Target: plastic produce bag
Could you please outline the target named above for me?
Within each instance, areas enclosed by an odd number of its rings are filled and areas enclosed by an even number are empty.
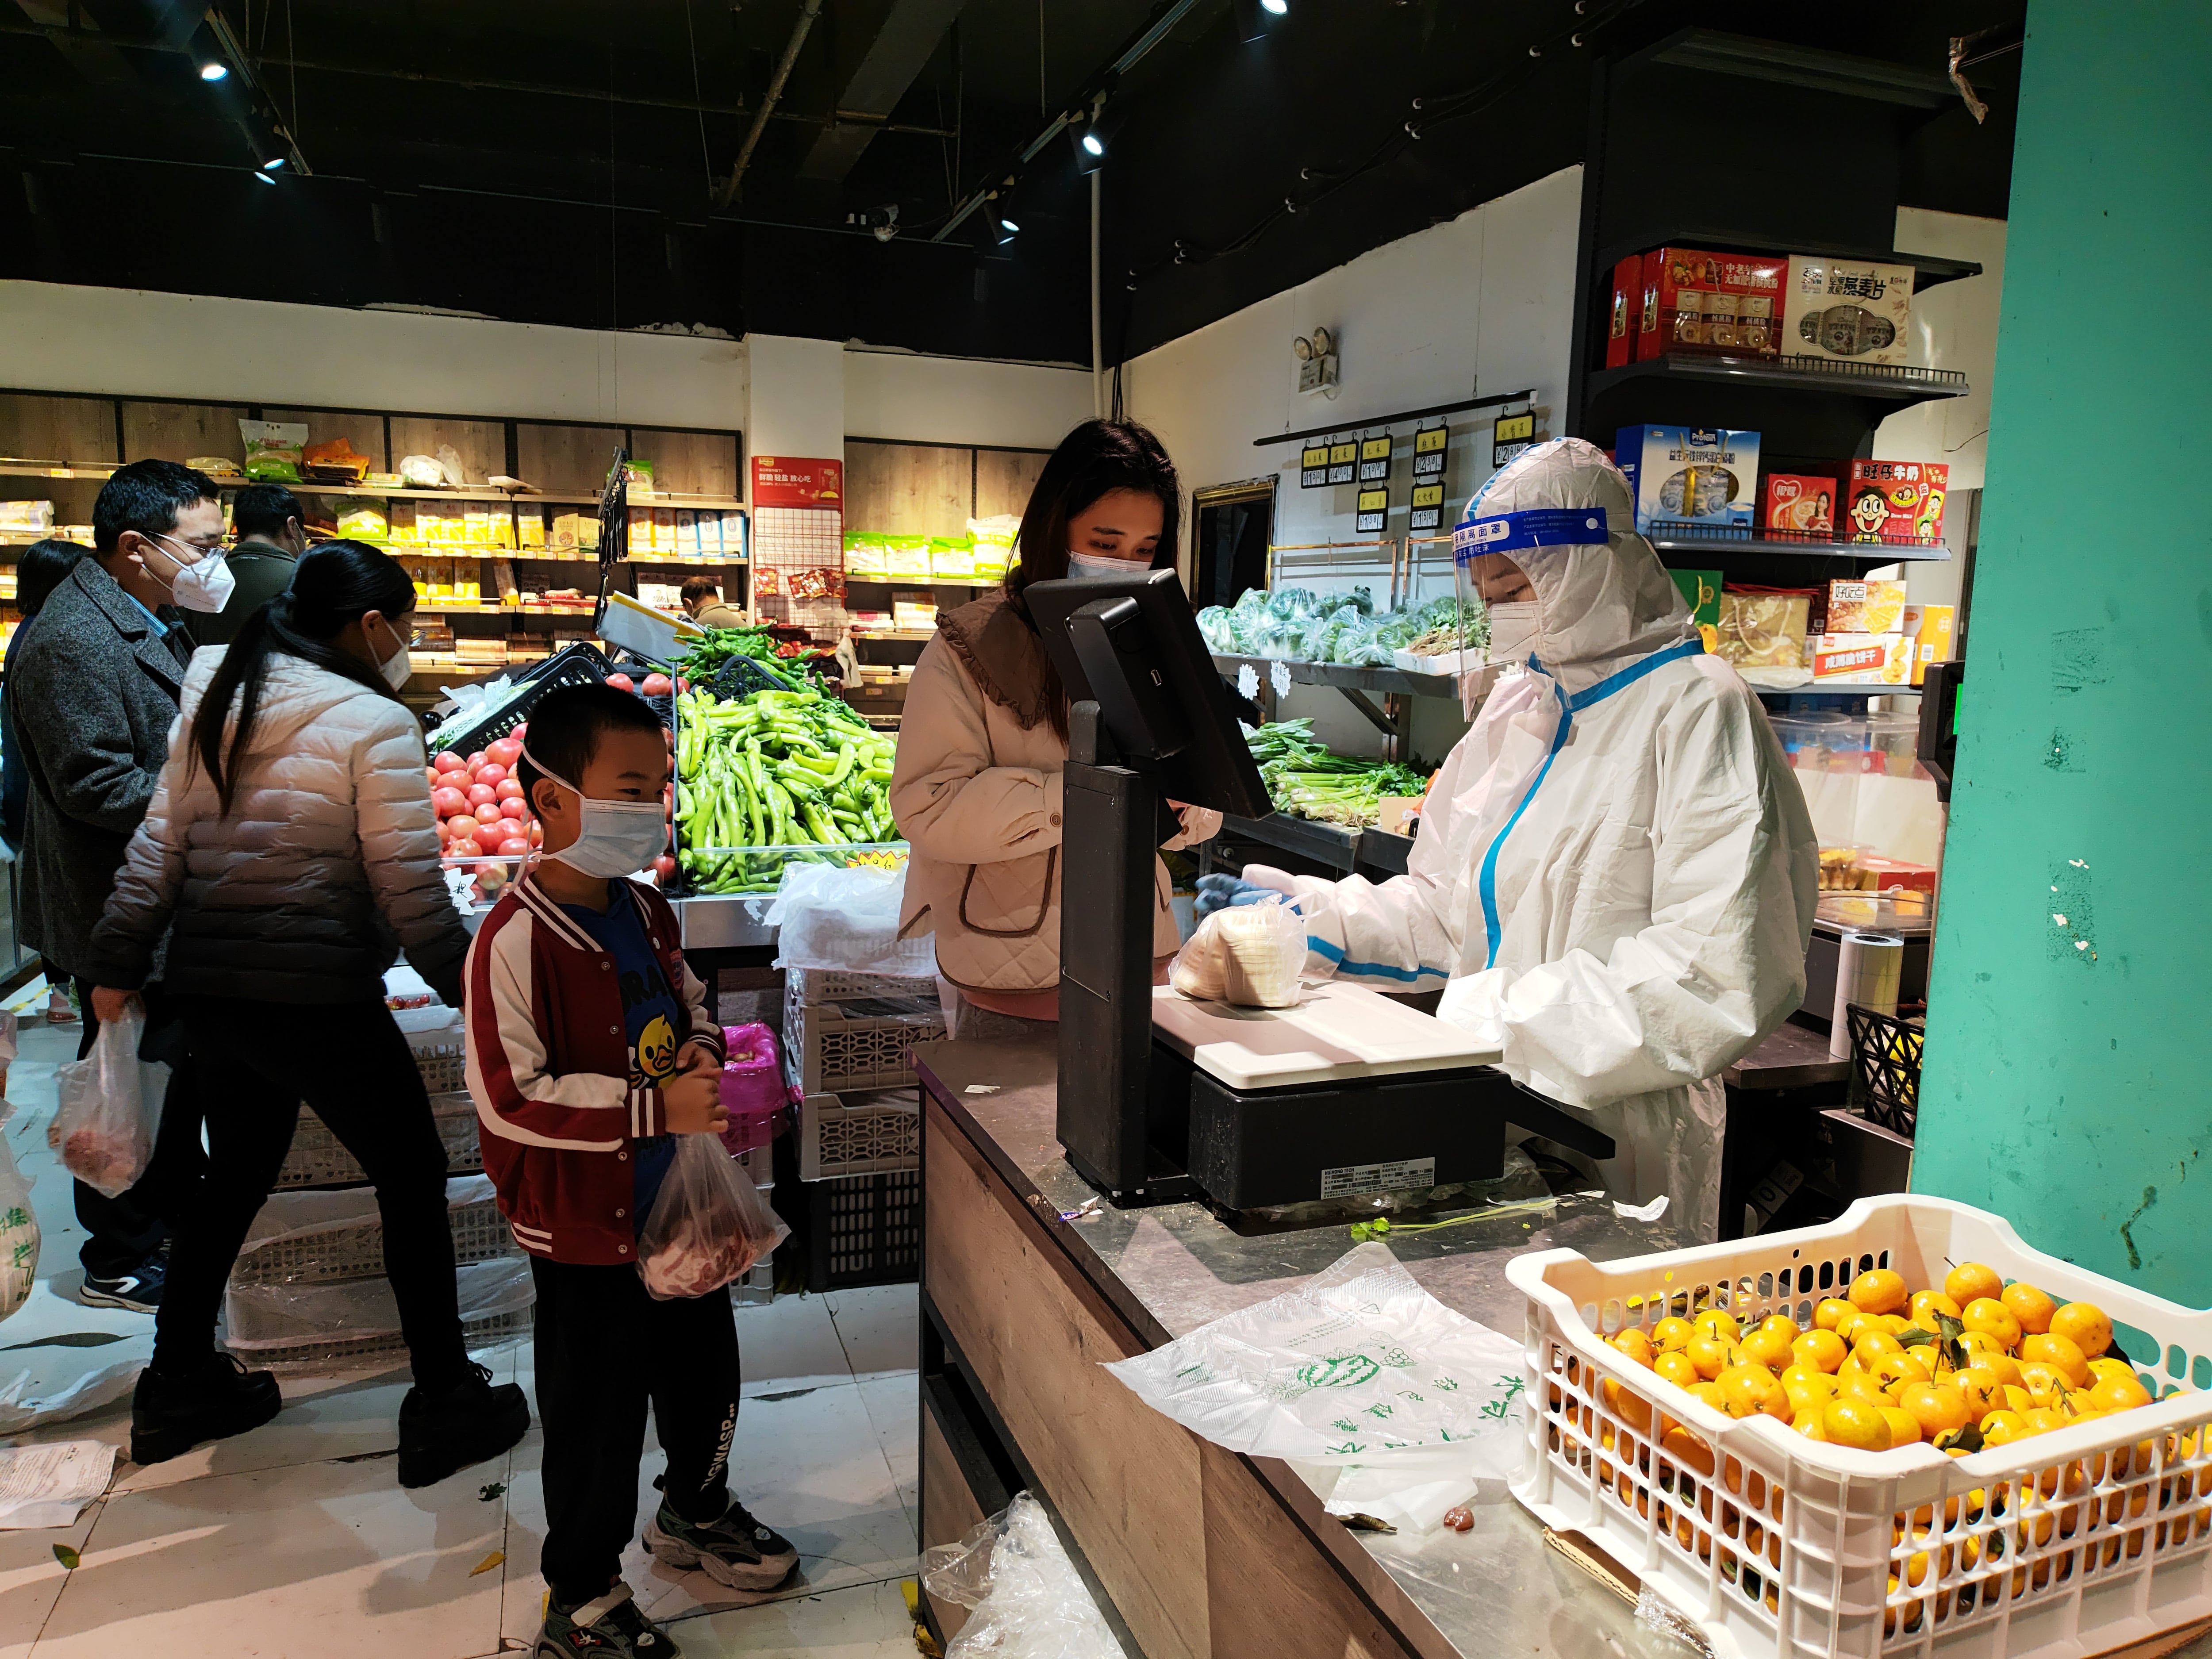
[[[1253,903],[1223,908],[1208,916],[1177,954],[1170,969],[1170,985],[1182,995],[1237,1006],[1276,1008],[1296,1006],[1300,995],[1300,976],[1307,953],[1307,937],[1302,916],[1278,895],[1267,894]]]
[[[749,1175],[735,1164],[717,1137],[694,1133],[679,1136],[674,1158],[640,1235],[638,1269],[649,1293],[659,1300],[699,1297],[722,1287],[741,1276],[788,1235],[788,1229],[768,1207]]]
[[[29,1182],[22,1176],[3,1138],[0,1139],[0,1321],[19,1310],[29,1296],[34,1282],[41,1242],[40,1231],[32,1203]],[[0,1126],[4,1126],[10,1113],[4,1102],[0,1102]]]
[[[776,1036],[767,1024],[757,1023],[724,1027],[726,1058],[720,1075],[720,1101],[730,1119],[720,1139],[733,1157],[769,1144],[778,1132],[777,1115],[793,1103],[794,1092],[783,1076]]]
[[[301,483],[302,453],[308,438],[308,428],[305,423],[260,421],[240,418],[238,424],[245,453],[243,473],[247,479],[260,482],[294,483]]]
[[[59,1105],[48,1131],[48,1143],[71,1174],[106,1197],[116,1197],[138,1182],[150,1161],[171,1068],[165,1064],[137,1058],[144,1029],[143,1012],[135,1012],[122,1020],[104,1023],[87,1058],[56,1068]]]
[[[994,1659],[1121,1659],[1121,1649],[1068,1557],[1041,1504],[1025,1491],[1016,1495],[1006,1509],[971,1529],[958,1544],[934,1546],[923,1554],[921,1581],[931,1596],[974,1610],[947,1649],[945,1659],[988,1655]]]
[[[897,936],[906,872],[866,866],[841,868],[830,865],[794,861],[787,864],[763,920],[781,931],[775,966],[921,978],[935,974],[933,938],[927,933],[902,940]]]

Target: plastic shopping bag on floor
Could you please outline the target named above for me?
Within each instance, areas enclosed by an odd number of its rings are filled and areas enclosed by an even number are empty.
[[[732,1282],[775,1249],[789,1231],[767,1206],[748,1174],[735,1164],[716,1135],[689,1133],[678,1138],[676,1152],[639,1238],[639,1271],[650,1294],[658,1299],[700,1297]]]
[[[135,1007],[123,1020],[103,1023],[87,1058],[57,1067],[59,1104],[48,1133],[48,1142],[73,1176],[110,1199],[118,1196],[138,1182],[150,1162],[171,1068],[162,1062],[141,1060],[137,1054],[145,1028],[143,1012]]]
[[[987,1656],[993,1659],[1121,1659],[1121,1650],[1037,1500],[1025,1491],[1016,1495],[1007,1509],[975,1527],[957,1544],[934,1546],[923,1554],[921,1584],[933,1598],[973,1609],[971,1614],[946,1650],[946,1659]]]
[[[0,1321],[10,1316],[27,1301],[34,1282],[41,1241],[40,1230],[33,1208],[28,1182],[21,1174],[3,1137],[0,1137]],[[0,1102],[0,1126],[4,1126],[10,1114],[5,1102]]]

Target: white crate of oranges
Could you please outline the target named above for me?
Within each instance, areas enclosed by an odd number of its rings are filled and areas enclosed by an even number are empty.
[[[1717,1656],[1945,1656],[1945,1659],[2079,1659],[2212,1616],[2212,1318],[2029,1249],[2002,1218],[1946,1200],[1897,1196],[1860,1200],[1829,1225],[1601,1264],[1565,1249],[1516,1258],[1507,1274],[1528,1296],[1528,1444],[1516,1497],[1549,1528],[1588,1537],[1702,1629]]]

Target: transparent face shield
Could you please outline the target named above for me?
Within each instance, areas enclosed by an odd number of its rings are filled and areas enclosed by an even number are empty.
[[[1533,650],[1537,631],[1536,592],[1525,570],[1526,556],[1540,549],[1603,544],[1607,538],[1607,521],[1603,508],[1540,508],[1480,514],[1477,498],[1455,527],[1453,536],[1455,586],[1461,633],[1463,662],[1524,662]]]

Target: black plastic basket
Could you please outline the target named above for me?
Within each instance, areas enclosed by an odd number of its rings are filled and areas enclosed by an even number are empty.
[[[1846,1007],[1851,1044],[1853,1073],[1856,1092],[1863,1096],[1867,1116],[1876,1124],[1909,1139],[1914,1135],[1917,1121],[1917,1103],[1924,1045],[1924,1024],[1854,1004]]]
[[[613,669],[607,658],[592,643],[580,641],[566,647],[520,677],[528,683],[524,690],[497,709],[472,724],[459,728],[449,740],[437,745],[465,756],[512,732],[529,719],[532,709],[552,690],[572,685],[601,683]]]
[[[807,1206],[807,1291],[816,1293],[853,1287],[915,1282],[919,1279],[922,1200],[920,1170],[904,1170],[804,1183]]]

